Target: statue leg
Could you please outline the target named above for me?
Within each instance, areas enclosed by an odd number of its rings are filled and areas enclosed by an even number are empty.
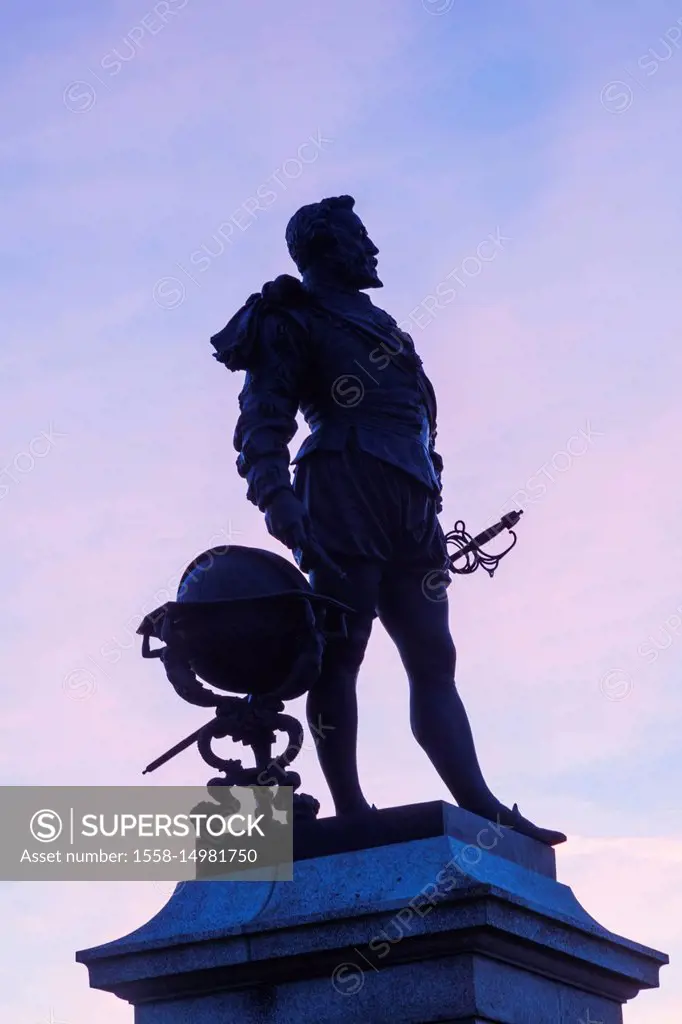
[[[358,614],[347,615],[347,637],[329,639],[325,647],[320,677],[308,693],[307,704],[308,725],[315,740],[319,762],[332,796],[337,816],[365,811],[370,807],[362,792],[357,770],[357,746],[358,718],[356,689],[358,676],[371,632],[381,571],[380,567],[372,563],[343,566],[348,575],[348,580],[342,581],[322,569],[310,573],[310,581],[315,591],[333,597],[358,609]]]
[[[474,740],[466,711],[455,685],[456,650],[449,629],[447,595],[439,591],[440,600],[428,600],[422,589],[422,575],[409,572],[399,578],[390,577],[381,590],[378,610],[380,620],[398,649],[410,683],[410,717],[413,734],[428,756],[441,778],[460,806],[483,816],[494,815],[500,805],[485,782],[476,754]]]
[[[423,574],[408,571],[400,575],[388,574],[381,588],[378,604],[379,618],[396,645],[409,678],[411,721],[413,733],[458,804],[464,809],[513,828],[521,833],[552,846],[566,839],[563,833],[540,828],[521,815],[516,805],[511,809],[500,802],[488,788],[479,765],[471,729],[465,709],[455,685],[455,649],[449,629],[447,596],[440,592],[441,601],[427,598],[422,590]]]

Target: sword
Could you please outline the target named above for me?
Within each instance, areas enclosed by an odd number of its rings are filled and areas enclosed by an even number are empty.
[[[460,520],[455,523],[454,529],[445,535],[446,542],[454,544],[458,547],[457,551],[449,557],[450,567],[454,573],[467,574],[473,572],[480,564],[488,573],[492,577],[501,560],[512,548],[516,544],[517,538],[512,528],[517,525],[523,512],[519,510],[510,512],[503,516],[500,521],[474,537],[466,533],[464,521]],[[503,551],[496,555],[487,554],[480,548],[506,529],[509,530],[513,540]],[[455,562],[464,557],[468,560],[463,567],[456,567]]]

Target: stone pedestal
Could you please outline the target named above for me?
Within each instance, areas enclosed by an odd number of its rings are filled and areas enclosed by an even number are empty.
[[[669,960],[662,954],[610,933],[587,914],[568,887],[556,881],[554,851],[442,802],[384,810],[353,824],[324,819],[297,829],[294,882],[187,882],[179,885],[167,905],[148,923],[124,938],[77,953],[77,960],[88,967],[91,987],[111,992],[135,1005],[135,1024],[399,1024],[403,1022],[458,1022],[462,1024],[622,1024],[622,1004],[658,982],[659,968]]]

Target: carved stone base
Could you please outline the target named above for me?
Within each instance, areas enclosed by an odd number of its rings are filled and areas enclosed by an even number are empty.
[[[317,830],[323,855],[298,854],[294,882],[188,882],[179,887],[163,910],[132,935],[76,955],[89,969],[91,987],[107,990],[134,1004],[136,1024],[390,1024],[456,1021],[460,1024],[622,1024],[622,1004],[646,988],[655,987],[667,956],[608,932],[586,913],[568,887],[556,882],[553,850],[449,805],[438,803],[376,811],[369,823],[323,819],[303,827],[309,841]],[[361,847],[362,828],[368,830],[370,848]]]

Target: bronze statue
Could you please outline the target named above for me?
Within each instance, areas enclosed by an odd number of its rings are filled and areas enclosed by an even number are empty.
[[[439,523],[442,461],[436,450],[436,397],[410,336],[399,330],[395,319],[372,303],[365,291],[383,286],[377,274],[377,249],[354,210],[354,198],[343,195],[303,207],[289,221],[285,240],[302,280],[284,274],[253,295],[213,340],[216,358],[232,371],[246,370],[234,440],[239,474],[247,481],[247,496],[264,514],[268,532],[290,549],[316,594],[328,596],[353,609],[347,616],[347,632],[326,639],[320,674],[308,692],[307,713],[310,727],[326,724],[316,746],[338,816],[372,812],[358,779],[356,682],[374,620],[377,616],[397,647],[409,680],[412,731],[459,806],[551,845],[565,841],[563,833],[540,828],[498,800],[488,788],[480,768],[467,715],[455,685],[455,647],[449,630],[447,594],[451,565],[444,533]],[[301,410],[311,431],[295,458],[292,484],[289,448]]]

